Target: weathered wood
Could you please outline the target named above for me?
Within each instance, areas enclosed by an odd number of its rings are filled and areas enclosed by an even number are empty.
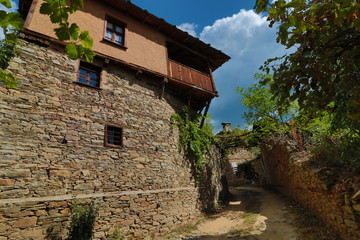
[[[161,85],[161,92],[159,98],[160,99],[162,99],[164,95],[166,84],[167,82],[168,84],[168,79],[166,78],[164,78]]]
[[[169,59],[169,75],[170,77],[175,79],[180,80],[189,84],[194,85],[201,88],[214,93],[214,89],[212,81],[210,75],[206,74],[177,62]]]
[[[205,111],[202,117],[201,124],[200,123],[200,128],[202,128],[203,127],[205,122],[205,118],[208,112],[211,102],[211,100],[209,100],[206,105]]]

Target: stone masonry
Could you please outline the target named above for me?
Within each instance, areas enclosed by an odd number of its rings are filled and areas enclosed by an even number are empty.
[[[145,238],[151,234],[165,233],[175,226],[198,216],[202,205],[199,200],[215,203],[217,194],[201,198],[201,192],[195,185],[188,162],[178,150],[178,131],[170,125],[170,116],[182,107],[183,103],[167,92],[162,100],[158,98],[160,89],[149,76],[143,75],[140,81],[135,78],[136,71],[113,64],[104,65],[101,75],[101,90],[75,84],[77,62],[69,59],[60,51],[24,41],[20,47],[20,53],[8,67],[18,77],[20,87],[13,89],[0,88],[0,218],[0,240],[63,239],[67,238],[71,202],[76,198],[80,201],[94,200],[99,210],[99,216],[97,220],[95,239],[104,239],[115,226],[121,226],[124,231]],[[124,147],[119,148],[104,147],[104,132],[105,124],[114,124],[124,127]]]
[[[262,159],[258,159],[264,167],[265,171],[263,174],[269,183],[274,184],[283,194],[292,198],[309,209],[319,217],[328,226],[339,233],[342,239],[347,240],[351,240],[360,239],[360,178],[353,175],[341,174],[339,170],[324,168],[315,168],[310,165],[308,160],[310,156],[308,152],[297,152],[296,142],[282,139],[273,139],[261,145],[262,155]]]

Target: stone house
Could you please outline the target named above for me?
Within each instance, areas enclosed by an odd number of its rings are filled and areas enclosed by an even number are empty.
[[[64,52],[64,44],[56,40],[50,20],[38,12],[42,1],[22,0],[20,4],[26,27],[20,35],[22,39],[18,55],[8,67],[18,78],[19,88],[8,89],[0,85],[0,240],[25,239],[65,239],[68,230],[70,206],[74,199],[81,201],[94,200],[99,209],[96,227],[95,239],[105,239],[115,226],[121,226],[123,230],[144,238],[152,234],[165,233],[178,224],[196,217],[202,209],[201,194],[191,174],[189,163],[178,148],[178,131],[171,126],[170,117],[185,105],[194,112],[207,111],[211,101],[217,94],[212,73],[229,59],[227,55],[159,18],[127,1],[119,0],[85,0],[85,8],[75,13],[70,20],[78,23],[81,29],[89,31],[94,40],[93,48],[97,55],[93,63],[69,59]],[[207,184],[218,184],[220,173],[212,173]]]

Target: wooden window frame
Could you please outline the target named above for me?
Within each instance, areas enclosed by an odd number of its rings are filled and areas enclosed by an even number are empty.
[[[78,70],[76,78],[76,83],[80,85],[96,89],[101,89],[100,86],[101,86],[101,82],[102,68],[99,66],[82,61],[79,61],[78,68]],[[96,82],[97,84],[97,86],[90,85],[90,81],[89,83],[86,83],[80,82],[80,70],[83,69],[89,72],[93,72],[96,73],[97,77],[98,77]]]
[[[103,40],[107,42],[126,49],[126,34],[127,24],[113,17],[106,15],[105,18],[105,23],[104,27]],[[106,33],[108,29],[107,24],[109,23],[113,24],[113,28],[111,29],[112,35],[112,39],[109,39],[106,35]],[[122,38],[122,43],[119,43],[115,41],[115,38],[116,34],[120,35]],[[119,27],[123,29],[123,33],[118,32],[116,31],[116,27]]]
[[[105,127],[104,145],[104,146],[108,147],[117,148],[122,148],[123,146],[123,127],[118,125],[108,124],[106,124]],[[116,128],[120,129],[121,138],[120,139],[120,145],[116,144],[109,143],[108,140],[108,131],[109,131],[108,129],[109,127]]]

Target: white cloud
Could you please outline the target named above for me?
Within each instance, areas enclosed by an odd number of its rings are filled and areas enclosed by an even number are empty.
[[[216,20],[213,25],[205,27],[200,34],[200,39],[206,42],[228,54],[232,59],[221,67],[221,68],[214,72],[214,76],[220,97],[213,100],[210,110],[214,123],[231,122],[234,127],[238,123],[241,127],[245,127],[245,124],[241,117],[245,109],[239,101],[240,97],[235,90],[238,87],[247,87],[254,83],[253,74],[260,72],[259,67],[269,58],[283,55],[286,51],[284,47],[276,42],[276,29],[269,28],[265,17],[256,13],[252,10],[242,10],[232,16]]]
[[[197,25],[193,23],[183,23],[176,27],[186,32],[195,37],[197,37],[196,28],[197,30],[198,25]]]

